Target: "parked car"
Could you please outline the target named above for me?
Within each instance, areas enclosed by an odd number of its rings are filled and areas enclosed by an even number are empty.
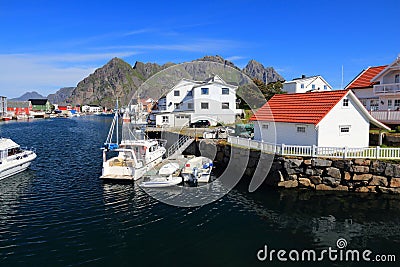
[[[195,122],[191,122],[189,126],[192,128],[202,128],[209,127],[211,125],[209,121],[207,120],[199,120]]]

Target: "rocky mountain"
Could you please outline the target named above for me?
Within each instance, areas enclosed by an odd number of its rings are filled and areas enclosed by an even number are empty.
[[[50,103],[55,104],[63,105],[67,104],[67,102],[66,100],[71,96],[73,91],[76,88],[74,87],[66,87],[59,89],[56,93],[52,94],[49,94],[47,97],[50,102]]]
[[[46,97],[42,95],[35,91],[31,91],[33,92],[27,92],[25,93],[21,96],[17,98],[9,99],[9,101],[26,101],[30,99],[45,99]]]
[[[254,60],[250,60],[246,66],[242,71],[246,74],[252,78],[255,78],[262,81],[267,84],[267,83],[279,81],[283,81],[286,80],[273,69],[275,68],[269,67],[265,67],[260,63]]]
[[[173,68],[167,68],[176,64],[168,63],[161,65],[154,63],[148,63],[136,62],[133,67],[121,59],[114,58],[102,67],[98,69],[80,82],[72,92],[67,101],[73,104],[97,104],[103,106],[113,106],[117,96],[121,101],[123,106],[129,102],[133,95],[137,93],[142,98],[150,97],[156,100],[183,78],[198,80],[204,80],[210,77],[211,74],[217,74],[228,82],[239,86],[239,90],[242,94],[250,96],[255,102],[260,103],[265,100],[262,96],[255,94],[253,89],[247,85],[249,79],[244,73],[248,75],[252,78],[257,78],[262,77],[262,80],[270,82],[284,79],[272,68],[266,68],[261,64],[253,60],[242,70],[235,66],[232,62],[228,61],[217,55],[218,56],[206,56],[191,63],[177,65]],[[150,77],[164,69],[163,75],[158,75],[148,79]],[[238,70],[232,72],[232,68]],[[140,92],[137,91],[140,86]]]
[[[218,55],[214,56],[204,56],[203,58],[195,60],[198,61],[207,61],[214,62],[226,65],[234,68],[240,71],[240,69],[234,65],[235,64],[230,61],[226,60],[220,56]]]

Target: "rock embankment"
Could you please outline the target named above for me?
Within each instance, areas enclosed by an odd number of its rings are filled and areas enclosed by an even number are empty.
[[[292,157],[271,156],[270,161],[272,160],[271,168],[265,171],[266,177],[264,183],[265,185],[287,188],[307,188],[313,190],[324,190],[347,191],[371,193],[381,193],[400,194],[400,163],[371,159],[331,159]],[[250,151],[248,158],[247,168],[244,172],[244,176],[249,178],[252,177],[257,168],[266,168],[258,164],[261,156],[260,151]],[[229,160],[231,156],[231,146],[228,144],[219,144],[217,147],[216,162],[225,165]],[[245,155],[248,155],[245,149],[235,148],[235,157],[243,157],[243,160],[247,160]]]

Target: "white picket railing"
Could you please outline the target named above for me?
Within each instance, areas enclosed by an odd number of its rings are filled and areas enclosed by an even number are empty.
[[[389,148],[373,147],[361,148],[339,147],[328,147],[306,146],[279,144],[275,144],[254,140],[229,136],[227,141],[232,145],[259,150],[266,153],[271,153],[284,156],[284,155],[291,156],[319,157],[338,158],[352,158],[387,159],[400,159],[400,148]]]

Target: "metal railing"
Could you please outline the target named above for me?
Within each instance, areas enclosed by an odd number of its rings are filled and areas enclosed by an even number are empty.
[[[392,94],[396,94],[400,93],[400,83],[394,83],[390,84],[386,84],[374,85],[373,90],[375,95],[381,95]]]
[[[184,135],[180,137],[177,142],[176,142],[168,148],[166,155],[167,159],[168,158],[174,154],[176,152],[190,140],[194,138]]]
[[[351,159],[358,158],[381,159],[400,159],[400,148],[382,148],[378,146],[376,147],[357,148],[343,147],[330,147],[306,146],[279,144],[274,144],[260,141],[231,136],[227,138],[230,144],[251,149],[255,149],[267,153],[285,156],[293,156],[316,157]]]
[[[400,111],[394,110],[378,110],[376,111],[370,111],[370,113],[373,117],[379,121],[384,122],[400,122]]]

